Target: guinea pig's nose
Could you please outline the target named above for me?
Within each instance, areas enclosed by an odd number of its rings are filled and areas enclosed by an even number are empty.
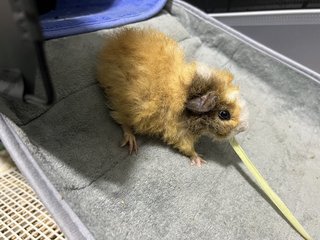
[[[240,123],[240,124],[237,128],[238,133],[246,131],[248,128],[248,123],[247,122],[244,122]]]

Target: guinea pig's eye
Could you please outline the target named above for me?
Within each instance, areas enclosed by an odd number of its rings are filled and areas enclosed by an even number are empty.
[[[221,120],[230,120],[231,116],[228,110],[222,110],[218,112],[218,115]]]

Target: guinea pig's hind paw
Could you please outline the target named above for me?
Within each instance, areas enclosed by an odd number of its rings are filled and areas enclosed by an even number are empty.
[[[133,151],[137,154],[138,150],[138,146],[134,135],[133,134],[125,133],[124,136],[123,140],[121,144],[121,147],[123,147],[127,145],[129,146],[129,154],[131,155]]]
[[[203,166],[202,165],[202,163],[207,163],[205,160],[200,157],[200,156],[197,155],[191,158],[191,165],[195,165],[199,167]]]

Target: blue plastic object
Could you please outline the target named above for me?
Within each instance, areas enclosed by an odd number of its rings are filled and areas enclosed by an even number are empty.
[[[85,0],[57,0],[56,8],[53,10],[41,16],[41,21],[44,37],[47,39],[77,34],[94,31],[107,28],[111,28],[147,19],[157,14],[164,6],[167,0]]]

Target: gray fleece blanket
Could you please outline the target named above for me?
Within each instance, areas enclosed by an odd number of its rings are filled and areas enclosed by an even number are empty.
[[[213,143],[204,137],[197,146],[198,153],[203,154],[208,163],[201,168],[191,167],[188,159],[156,139],[138,136],[139,151],[137,155],[129,156],[126,150],[119,147],[122,134],[118,125],[110,118],[103,94],[95,79],[96,55],[104,41],[114,29],[51,40],[46,43],[46,52],[58,100],[50,107],[36,107],[1,98],[0,109],[3,114],[0,119],[0,136],[19,167],[37,192],[69,239],[270,239],[301,239],[265,196],[227,143]],[[132,25],[157,28],[180,42],[190,60],[196,59],[212,66],[231,69],[248,104],[250,115],[250,129],[238,136],[239,141],[262,174],[312,236],[316,239],[320,238],[320,139],[320,85],[297,71],[255,49],[231,34],[228,29],[192,8],[178,1],[169,3],[161,13],[149,20]]]

